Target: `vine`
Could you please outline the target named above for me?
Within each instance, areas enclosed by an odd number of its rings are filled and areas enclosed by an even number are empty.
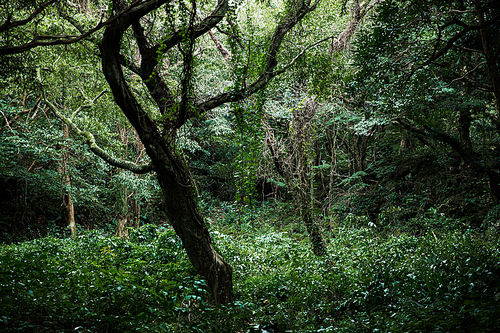
[[[265,101],[265,91],[262,91],[243,102],[234,105],[238,113],[235,113],[235,117],[241,116],[241,121],[236,120],[237,127],[236,134],[236,138],[238,149],[238,154],[234,163],[237,192],[235,198],[239,202],[252,205],[257,195],[256,186],[260,172],[259,171],[260,161],[262,154],[262,143],[265,133],[262,126],[263,114],[263,108]],[[245,105],[240,104],[245,103]]]

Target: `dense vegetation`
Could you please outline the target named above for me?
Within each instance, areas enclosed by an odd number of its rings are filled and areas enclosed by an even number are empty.
[[[374,228],[358,224],[355,219],[349,219],[332,230],[338,235],[328,240],[328,260],[313,256],[304,234],[268,223],[278,207],[268,205],[259,210],[260,214],[249,217],[256,210],[219,215],[220,225],[210,229],[218,249],[234,268],[235,302],[222,306],[215,306],[209,302],[206,283],[193,271],[178,239],[171,229],[161,229],[148,225],[133,230],[128,240],[109,236],[97,231],[84,232],[75,239],[50,237],[2,247],[1,314],[3,329],[7,332],[67,332],[71,331],[92,332],[322,332],[430,332],[497,332],[499,314],[500,254],[498,237],[486,239],[471,232],[452,231],[429,233],[423,236],[382,234]]]
[[[0,326],[1,332],[497,332],[500,328],[500,7],[497,1],[408,0],[320,1],[298,0],[195,1],[139,0],[19,0],[0,5]]]

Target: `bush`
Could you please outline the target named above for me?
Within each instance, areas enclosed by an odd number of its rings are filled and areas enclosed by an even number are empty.
[[[100,232],[88,232],[74,239],[45,238],[14,245],[3,245],[0,249],[0,328],[6,332],[74,332],[76,327],[81,332],[340,332],[467,332],[473,329],[478,332],[496,332],[500,328],[497,320],[500,316],[500,241],[496,238],[488,239],[467,231],[445,231],[420,236],[383,234],[368,226],[354,227],[348,224],[339,227],[328,245],[328,258],[318,258],[312,254],[308,239],[299,234],[270,229],[224,233],[226,224],[212,226],[213,243],[234,268],[235,303],[218,307],[211,305],[205,281],[196,275],[185,254],[179,239],[171,229],[159,231],[154,226],[145,226],[133,232],[129,240],[106,236]]]

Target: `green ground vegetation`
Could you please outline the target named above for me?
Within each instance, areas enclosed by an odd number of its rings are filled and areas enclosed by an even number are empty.
[[[0,316],[2,331],[7,332],[309,332],[476,332],[495,332],[498,328],[500,288],[500,254],[498,237],[486,237],[473,231],[447,230],[431,227],[419,237],[407,234],[381,233],[375,226],[349,218],[334,226],[332,237],[327,237],[328,257],[318,258],[312,254],[306,235],[295,230],[300,224],[292,219],[280,226],[268,222],[268,215],[279,207],[269,205],[256,210],[244,210],[225,214],[219,206],[213,215],[211,233],[216,247],[234,268],[235,302],[221,307],[210,304],[205,282],[197,275],[187,259],[179,239],[171,229],[147,225],[133,231],[128,239],[109,236],[99,231],[86,232],[73,239],[52,236],[12,245],[3,245],[0,252],[1,268],[1,289]]]

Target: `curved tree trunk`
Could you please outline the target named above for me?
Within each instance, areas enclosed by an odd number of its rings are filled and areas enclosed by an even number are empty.
[[[213,248],[208,230],[198,209],[195,199],[194,185],[186,165],[178,153],[174,141],[166,139],[160,132],[156,125],[138,102],[125,81],[120,62],[120,44],[124,31],[134,20],[126,16],[117,20],[106,28],[101,45],[102,65],[103,71],[112,91],[115,101],[135,129],[146,149],[146,152],[151,159],[163,193],[164,205],[164,210],[175,231],[180,238],[187,254],[196,271],[205,278],[210,289],[213,300],[216,304],[231,302],[233,298],[232,269]]]
[[[232,281],[232,268],[215,250],[211,244],[211,238],[204,220],[199,211],[194,198],[194,186],[186,166],[181,158],[177,158],[174,154],[165,154],[164,156],[169,162],[157,169],[159,182],[163,191],[165,210],[172,226],[181,239],[191,262],[198,272],[206,279],[211,291],[212,297],[217,304],[231,302],[233,298],[232,292],[233,288]],[[176,170],[175,174],[170,170]],[[163,166],[168,167],[163,170]]]
[[[103,67],[106,73],[112,73],[106,76],[115,97],[115,100],[136,130],[154,166],[163,194],[164,210],[172,226],[181,239],[189,259],[199,274],[206,279],[214,301],[218,304],[232,301],[232,267],[212,248],[210,235],[196,204],[194,186],[187,167],[177,152],[174,142],[168,143],[158,131],[155,124],[137,102],[123,80],[123,76],[117,58],[106,57],[116,46],[104,42],[114,38],[107,30],[103,40]]]
[[[271,38],[265,61],[265,66],[254,82],[240,89],[222,93],[203,101],[196,101],[191,93],[191,78],[193,71],[194,41],[214,27],[223,19],[229,7],[229,0],[219,0],[213,12],[200,22],[196,22],[194,11],[190,17],[188,26],[172,32],[167,36],[163,36],[160,43],[147,36],[140,19],[168,2],[167,0],[152,0],[144,2],[136,2],[128,7],[125,0],[113,0],[113,12],[119,13],[107,26],[100,45],[103,72],[113,94],[115,101],[136,131],[157,174],[163,193],[165,212],[171,224],[181,239],[189,259],[199,274],[207,280],[214,302],[218,304],[232,302],[232,268],[213,248],[208,230],[198,209],[195,199],[195,187],[188,169],[176,145],[176,132],[188,119],[229,102],[239,101],[264,88],[272,78],[284,72],[291,64],[277,70],[277,55],[286,34],[308,13],[315,9],[319,1],[297,0],[277,26]],[[162,115],[161,123],[153,121],[135,97],[125,79],[122,69],[122,65],[141,77],[159,111]],[[158,71],[160,54],[166,53],[176,46],[181,46],[183,59],[183,69],[179,84],[173,89]],[[120,53],[122,39],[125,31],[131,27],[141,55],[139,64],[135,64]],[[179,91],[180,95],[176,97],[172,91]],[[99,155],[106,159],[104,153]]]

